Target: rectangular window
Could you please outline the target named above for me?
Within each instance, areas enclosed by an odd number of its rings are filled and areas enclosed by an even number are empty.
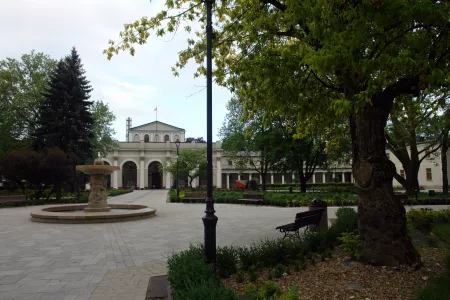
[[[402,168],[402,170],[400,170],[400,176],[404,178],[405,178],[405,172]]]
[[[232,161],[230,159],[228,162],[229,167],[230,166],[232,166]]]
[[[389,160],[390,158],[390,153],[387,152],[386,155]]]
[[[431,181],[432,179],[432,172],[431,168],[426,168],[426,180]]]

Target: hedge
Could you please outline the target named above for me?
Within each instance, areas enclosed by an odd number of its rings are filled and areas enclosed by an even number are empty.
[[[327,202],[329,206],[356,206],[358,198],[357,194],[348,192],[332,193],[328,192],[314,193],[292,193],[264,192],[264,202],[267,205],[284,207],[289,206],[295,207],[304,206],[308,206],[313,199],[319,198]],[[242,191],[213,191],[213,198],[216,203],[241,204],[243,203],[237,200],[242,199],[244,192]],[[431,197],[425,194],[417,198],[411,197],[403,204],[408,205],[439,205],[450,204],[450,199],[442,198],[442,194],[435,197]],[[192,193],[191,191],[185,190],[180,192],[181,199],[178,199],[176,195],[176,190],[170,190],[170,202],[183,202],[182,198]],[[262,194],[263,192],[253,192],[257,194]],[[193,191],[196,193],[199,191]]]
[[[34,199],[28,199],[26,204],[30,206],[38,205],[55,204],[67,204],[84,203],[88,202],[89,191],[81,191],[79,199],[75,196],[71,194],[67,194],[58,201],[54,198],[50,198],[47,200],[46,198]],[[123,190],[121,189],[119,190],[110,189],[106,191],[108,197],[112,197],[133,192],[132,190]],[[8,207],[23,206],[23,203],[1,203],[0,207]]]

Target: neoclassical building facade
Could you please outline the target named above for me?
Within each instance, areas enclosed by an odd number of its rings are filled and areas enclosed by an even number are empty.
[[[108,164],[121,167],[119,171],[113,173],[107,184],[115,189],[121,187],[155,189],[168,188],[173,185],[174,179],[171,174],[161,171],[166,164],[175,161],[176,155],[176,139],[181,140],[179,150],[207,148],[205,143],[186,142],[185,130],[159,121],[152,122],[132,128],[130,118],[130,126],[127,126],[127,141],[118,142],[118,147],[109,153],[103,160]],[[216,187],[225,188],[231,188],[235,186],[236,180],[243,180],[254,179],[260,182],[262,181],[261,175],[255,170],[237,170],[234,166],[233,161],[224,154],[220,142],[214,142],[213,147],[213,182]],[[440,157],[433,155],[430,159],[426,159],[422,162],[419,173],[419,182],[422,187],[439,189],[442,185],[442,173],[440,163]],[[342,182],[353,182],[353,177],[350,165],[339,165],[327,170],[317,169],[311,179],[312,183],[339,181]],[[286,184],[295,181],[295,174],[286,174],[268,173],[266,177],[266,183]],[[401,164],[396,157],[387,151],[388,156],[395,164],[400,175],[402,171]],[[206,178],[195,178],[193,186],[206,185]],[[179,185],[187,184],[185,179],[179,178]],[[398,182],[394,180],[394,185],[399,186]]]

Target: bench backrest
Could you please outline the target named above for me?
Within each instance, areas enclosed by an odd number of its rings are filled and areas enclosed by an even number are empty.
[[[24,195],[11,195],[9,196],[0,196],[0,203],[15,202],[26,202],[26,196]]]
[[[309,225],[318,224],[323,213],[324,209],[318,209],[316,210],[299,213],[296,214],[295,224],[307,224]]]
[[[247,199],[251,199],[262,200],[264,199],[264,194],[245,194],[244,193],[243,198]]]

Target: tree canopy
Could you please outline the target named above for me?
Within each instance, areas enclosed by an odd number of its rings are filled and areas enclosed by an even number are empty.
[[[54,71],[57,61],[46,54],[32,50],[29,54],[23,54],[20,60],[9,58],[0,61],[0,136],[2,143],[0,143],[0,155],[5,155],[10,152],[19,149],[25,149],[29,146],[31,137],[35,131],[38,114],[38,108],[44,99],[42,93],[47,85],[50,78],[50,74]]]
[[[446,1],[359,1],[323,0],[319,1],[236,0],[232,1],[216,1],[214,9],[215,38],[213,43],[214,75],[216,82],[242,94],[250,113],[264,109],[279,117],[293,109],[302,130],[299,135],[306,134],[319,125],[347,119],[352,143],[353,171],[359,195],[358,224],[361,240],[361,254],[372,264],[392,265],[420,263],[420,257],[407,234],[404,207],[394,197],[392,183],[396,168],[386,155],[386,140],[384,131],[396,98],[406,94],[418,95],[421,90],[431,91],[448,86],[450,61],[449,43],[450,39],[450,4]],[[109,59],[123,49],[134,55],[136,45],[146,43],[152,31],[159,36],[177,31],[182,25],[189,32],[189,22],[198,21],[205,24],[205,12],[202,1],[173,0],[166,2],[166,8],[151,18],[145,17],[124,26],[119,43],[112,41],[105,51]],[[182,50],[173,69],[175,76],[192,58],[199,66],[195,76],[205,75],[204,59],[206,52],[206,38],[200,33],[188,40],[186,49]]]

